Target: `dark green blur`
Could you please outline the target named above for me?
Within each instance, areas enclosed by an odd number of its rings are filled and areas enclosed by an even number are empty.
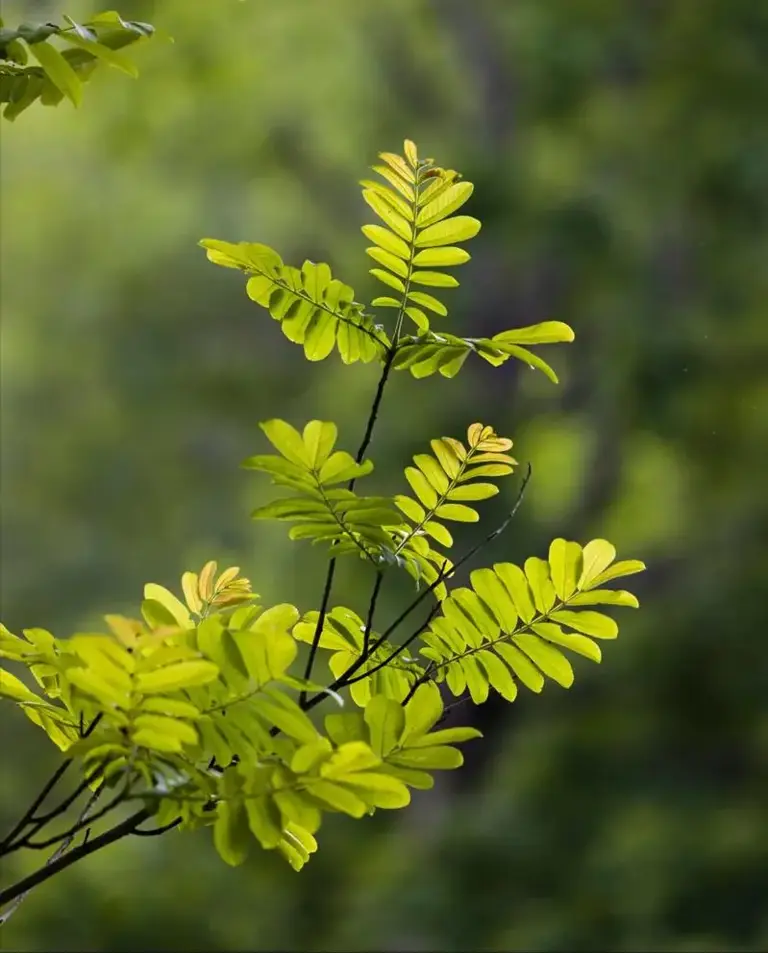
[[[59,635],[97,627],[102,612],[135,612],[146,580],[171,585],[210,558],[240,566],[267,603],[292,600],[304,611],[319,606],[324,568],[321,552],[288,540],[282,526],[248,522],[248,511],[268,496],[267,482],[237,466],[264,446],[259,419],[335,419],[346,450],[357,446],[376,383],[375,367],[308,364],[266,313],[247,299],[239,276],[210,265],[195,242],[203,237],[267,242],[289,261],[326,260],[362,301],[378,295],[358,226],[372,219],[356,185],[380,150],[400,151],[403,137],[476,184],[467,212],[483,220],[445,328],[478,337],[552,317],[574,327],[576,343],[545,349],[562,380],[559,388],[513,361],[498,370],[471,360],[455,381],[394,377],[372,448],[376,492],[400,492],[403,466],[435,435],[462,435],[476,419],[515,439],[515,456],[534,465],[529,493],[513,525],[480,562],[545,555],[551,537],[611,539],[622,558],[643,558],[649,571],[631,581],[642,609],[621,612],[622,635],[598,667],[578,663],[575,687],[457,709],[455,723],[476,723],[487,736],[467,746],[467,765],[401,812],[325,822],[318,853],[300,875],[271,853],[256,853],[242,869],[228,869],[214,853],[209,832],[123,842],[38,888],[0,934],[0,949],[30,951],[239,950],[562,951],[761,951],[768,941],[768,5],[742,0],[114,0],[123,16],[150,21],[176,38],[135,50],[138,81],[106,69],[86,87],[82,109],[34,107],[2,130],[1,618],[11,629],[44,625]],[[10,826],[59,760],[43,736],[5,705],[0,716],[0,828]],[[5,1],[6,24],[95,13],[108,3]],[[345,566],[336,598],[359,609],[369,583],[363,567]],[[486,509],[489,530],[515,496],[511,482]],[[407,580],[383,597],[383,616],[393,614],[410,591]],[[7,861],[0,877],[7,884],[43,858]]]

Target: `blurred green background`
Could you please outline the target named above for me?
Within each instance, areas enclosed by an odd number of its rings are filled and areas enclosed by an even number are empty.
[[[380,490],[400,491],[403,465],[435,435],[460,435],[478,419],[515,438],[515,454],[535,471],[521,514],[483,562],[543,555],[552,536],[612,539],[622,558],[643,558],[650,570],[634,584],[643,608],[621,612],[622,636],[599,668],[578,664],[575,687],[457,711],[455,723],[475,723],[487,736],[467,748],[467,766],[416,797],[410,809],[359,822],[327,820],[319,852],[298,876],[273,853],[256,852],[244,867],[230,870],[216,858],[208,832],[122,842],[40,887],[0,935],[8,950],[758,951],[768,949],[768,220],[768,5],[757,0],[155,0],[121,0],[123,16],[149,20],[176,38],[136,51],[140,80],[102,71],[86,88],[83,109],[34,107],[2,131],[2,617],[11,630],[40,624],[61,635],[96,624],[103,611],[136,611],[145,580],[176,586],[182,571],[212,558],[241,565],[265,600],[317,608],[325,565],[318,551],[288,542],[282,527],[249,523],[248,510],[270,490],[237,464],[263,447],[258,419],[336,419],[347,450],[357,446],[377,376],[373,367],[307,364],[265,313],[247,300],[239,276],[209,265],[195,242],[202,237],[267,241],[290,261],[327,260],[363,301],[378,294],[358,227],[371,218],[356,185],[380,150],[399,151],[404,137],[476,184],[469,211],[484,221],[446,327],[479,336],[553,317],[574,326],[576,343],[551,349],[560,387],[521,366],[469,363],[455,381],[394,378],[372,449]],[[3,709],[1,729],[0,827],[9,827],[59,760],[29,722]],[[87,16],[107,4],[4,1],[5,22]],[[336,600],[359,607],[366,581],[361,569],[345,566]],[[3,883],[29,869],[38,856],[5,864]],[[514,498],[512,486],[486,508],[492,522]],[[408,589],[391,589],[382,617],[391,616]]]

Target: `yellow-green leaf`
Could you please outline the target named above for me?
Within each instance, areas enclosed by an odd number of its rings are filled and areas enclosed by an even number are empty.
[[[123,54],[100,43],[87,39],[81,35],[68,32],[63,37],[67,43],[91,53],[95,57],[118,69],[133,78],[138,77],[138,70],[132,61]]]
[[[396,154],[383,152],[378,155],[385,162],[400,176],[407,182],[415,183],[416,179],[414,173],[402,157]]]
[[[410,793],[404,783],[393,776],[383,773],[366,771],[347,775],[343,774],[338,776],[337,781],[355,789],[366,802],[372,806],[384,809],[397,809],[407,806],[410,802]]]
[[[403,200],[401,197],[381,183],[369,180],[362,180],[360,183],[365,189],[379,195],[383,201],[388,202],[396,212],[408,221],[413,221],[413,210],[411,205]]]
[[[446,316],[448,312],[446,307],[437,299],[431,295],[423,292],[418,292],[410,291],[407,296],[409,300],[425,307],[442,316]]]
[[[365,189],[362,194],[365,201],[384,222],[401,238],[408,242],[412,241],[413,233],[411,225],[402,215],[395,211],[391,204],[374,191]]]
[[[504,698],[509,701],[515,701],[518,692],[517,685],[511,672],[498,655],[488,650],[481,650],[477,656],[478,662],[484,668],[489,681],[493,688]]]
[[[457,477],[461,471],[462,463],[451,444],[444,440],[432,439],[431,446],[442,467],[451,479]]]
[[[494,341],[517,345],[527,345],[572,342],[575,337],[573,330],[566,323],[555,321],[547,321],[531,326],[501,332],[493,337]]]
[[[307,789],[315,796],[337,810],[357,818],[362,817],[366,812],[366,803],[355,794],[338,784],[322,779],[313,779],[307,783]]]
[[[578,582],[578,589],[587,588],[614,560],[616,556],[616,551],[612,544],[603,539],[597,539],[590,541],[583,549],[583,567]]]
[[[542,691],[545,681],[544,677],[541,672],[520,649],[513,645],[502,642],[496,644],[496,652],[504,659],[521,682],[531,691],[538,693]]]
[[[189,571],[183,573],[181,581],[183,594],[191,611],[199,614],[202,608],[202,602],[199,596],[198,589],[198,577],[196,573]]]
[[[525,562],[524,566],[527,579],[534,597],[534,603],[540,613],[546,613],[555,605],[556,597],[554,588],[549,575],[549,566],[546,561],[537,557],[529,557]]]
[[[409,497],[403,495],[399,495],[393,498],[395,504],[405,516],[413,522],[417,524],[421,523],[426,518],[426,511],[416,501]]]
[[[412,140],[406,139],[404,141],[404,152],[408,162],[414,170],[418,164],[418,157],[417,148],[415,144]]]
[[[478,513],[472,508],[459,504],[446,503],[437,507],[436,512],[436,516],[446,519],[462,522],[476,522],[480,519]]]
[[[527,578],[521,569],[517,565],[509,563],[494,564],[494,570],[508,591],[519,615],[525,622],[531,622],[536,615],[536,611]]]
[[[581,571],[582,559],[582,550],[578,543],[567,541],[561,538],[557,538],[550,543],[549,554],[549,562],[552,581],[558,598],[562,601],[566,600],[576,591],[576,584]]]
[[[639,602],[635,595],[625,590],[593,589],[588,591],[576,593],[569,598],[568,603],[572,606],[578,606],[602,604],[639,608]]]
[[[303,433],[303,441],[310,466],[314,469],[319,469],[329,457],[336,442],[338,433],[336,425],[332,422],[313,420],[306,424]]]
[[[453,544],[453,539],[448,529],[441,524],[433,520],[429,520],[423,524],[422,529],[430,536],[443,546],[449,549]]]
[[[470,579],[473,589],[488,607],[498,623],[506,633],[514,632],[518,619],[518,614],[511,596],[497,574],[489,568],[475,569],[470,574]]]
[[[199,594],[202,599],[207,602],[211,599],[214,593],[213,581],[217,568],[217,562],[212,560],[205,564],[199,575],[198,584]]]
[[[644,571],[646,567],[642,561],[638,560],[625,560],[616,563],[589,580],[588,585],[579,588],[590,588],[601,585],[615,578],[633,574]]]
[[[441,494],[445,493],[449,486],[449,479],[439,464],[434,458],[427,454],[418,454],[413,457],[415,463],[425,476],[436,491]]]
[[[427,509],[431,510],[438,503],[438,495],[428,481],[422,472],[414,467],[407,467],[404,472],[407,480],[419,500]]]
[[[408,268],[404,261],[393,254],[380,247],[374,246],[366,249],[366,253],[377,262],[397,275],[401,277],[407,277],[408,273]]]
[[[454,769],[459,767],[464,763],[463,755],[458,749],[442,745],[426,747],[412,747],[397,753],[390,758],[391,764],[424,770]]]
[[[259,715],[264,717],[287,735],[303,743],[311,743],[317,739],[318,733],[312,722],[309,718],[292,699],[281,693],[276,693],[267,697],[259,696],[255,704],[255,709]]]
[[[404,260],[408,260],[410,256],[410,249],[408,245],[389,230],[379,225],[364,225],[361,229],[364,235],[370,240],[383,249]]]
[[[460,284],[453,276],[439,272],[431,271],[414,271],[411,276],[411,283],[437,287],[444,287],[449,288],[456,287]]]
[[[409,748],[418,739],[425,735],[438,721],[443,713],[443,706],[439,690],[430,682],[419,687],[405,707],[405,715],[399,740],[401,745]]]
[[[573,633],[564,633],[559,625],[551,623],[536,623],[532,627],[536,634],[548,641],[569,649],[593,661],[600,663],[602,656],[600,646],[586,636]]]
[[[187,608],[177,597],[163,586],[153,583],[147,583],[144,588],[144,598],[158,602],[169,611],[171,615],[178,624],[185,628],[193,628],[193,623]]]
[[[305,467],[309,465],[305,444],[300,433],[285,421],[278,419],[273,419],[260,423],[260,426],[270,442],[286,459],[295,464]]]
[[[417,253],[413,260],[413,264],[420,267],[446,267],[460,265],[470,260],[470,254],[462,248],[458,247],[436,247],[424,250]]]
[[[429,320],[424,312],[417,308],[409,306],[405,308],[405,313],[413,320],[417,327],[421,332],[425,332],[429,330]]]
[[[378,165],[376,165],[371,168],[393,185],[411,204],[415,198],[415,193],[412,185],[407,182],[390,167]]]
[[[29,44],[30,51],[40,64],[47,76],[64,95],[77,107],[82,102],[82,84],[77,74],[70,64],[60,51],[47,41]]]
[[[29,689],[23,682],[10,673],[0,669],[0,696],[8,698],[18,702],[28,701],[33,702],[41,702],[40,697]]]
[[[245,800],[245,809],[249,827],[252,833],[264,849],[272,849],[278,846],[282,838],[282,834],[279,813],[271,799],[265,796],[260,797],[250,797]]]
[[[419,228],[434,224],[448,217],[469,199],[473,191],[474,185],[469,182],[458,182],[441,191],[439,195],[423,207],[417,216],[416,223]]]
[[[543,673],[564,687],[570,687],[573,683],[574,675],[572,667],[569,661],[559,650],[532,634],[523,633],[513,636],[514,643],[540,668]]]
[[[174,717],[193,719],[200,717],[200,711],[195,706],[188,702],[183,700],[161,696],[150,696],[142,699],[140,706],[141,710],[153,712]]]
[[[231,866],[236,866],[240,864],[246,859],[250,840],[243,804],[230,801],[221,801],[217,804],[213,836],[216,849],[222,859]]]
[[[364,718],[369,730],[371,749],[376,756],[380,758],[386,757],[399,741],[405,720],[405,715],[402,707],[398,702],[383,695],[374,695],[365,707]]]
[[[158,693],[178,690],[209,683],[218,677],[219,669],[214,663],[204,660],[191,660],[168,665],[155,670],[139,674],[136,678],[136,686],[139,691],[145,693]]]
[[[115,707],[125,707],[130,699],[128,693],[120,689],[113,683],[108,681],[99,674],[90,669],[78,668],[70,668],[67,673],[67,680],[81,691],[101,702],[110,708]]]
[[[493,484],[477,482],[479,483],[469,483],[458,485],[451,489],[447,498],[452,501],[478,501],[487,499],[498,494],[499,488]]]
[[[157,714],[140,714],[135,719],[134,724],[138,730],[147,729],[153,732],[176,739],[182,744],[193,745],[198,743],[197,731],[188,723],[169,716]]]
[[[573,612],[565,609],[554,612],[551,617],[554,621],[565,624],[574,629],[596,638],[613,639],[618,636],[618,626],[613,619],[601,613],[586,610],[578,612]]]
[[[450,245],[455,242],[470,240],[480,231],[481,223],[476,219],[469,216],[456,216],[427,227],[419,231],[416,237],[415,244],[419,248]]]
[[[382,269],[375,268],[370,270],[370,274],[375,277],[383,283],[401,292],[405,292],[405,285],[401,279],[387,271]]]

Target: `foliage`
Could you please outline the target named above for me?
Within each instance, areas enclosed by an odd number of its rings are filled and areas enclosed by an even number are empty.
[[[573,341],[573,332],[565,323],[550,321],[501,333],[490,339],[464,338],[432,331],[427,311],[439,317],[447,316],[447,307],[435,294],[414,290],[413,286],[447,289],[459,286],[456,278],[440,269],[455,267],[468,261],[471,255],[455,243],[468,241],[480,232],[481,222],[470,216],[453,214],[471,197],[473,184],[458,181],[458,172],[439,168],[431,158],[420,159],[413,144],[407,141],[404,156],[381,152],[383,164],[372,167],[388,184],[363,179],[363,197],[382,223],[362,226],[363,234],[375,244],[365,250],[380,265],[370,272],[391,292],[373,299],[371,306],[396,310],[392,340],[366,315],[362,306],[353,301],[352,289],[331,278],[330,266],[306,261],[300,270],[283,264],[279,255],[267,246],[242,242],[235,244],[206,238],[200,242],[213,263],[242,270],[249,276],[246,289],[250,298],[269,310],[289,340],[303,344],[309,360],[326,359],[336,344],[344,362],[379,359],[385,366],[410,370],[415,378],[439,372],[453,378],[470,353],[476,353],[496,367],[512,356],[547,374],[556,383],[556,374],[538,355],[524,346]],[[403,334],[404,318],[416,324],[418,335]]]
[[[765,727],[766,430],[765,333],[768,138],[762,120],[768,63],[764,55],[768,7],[745,0],[640,5],[630,2],[445,4],[416,0],[379,7],[341,0],[330,17],[326,4],[141,0],[134,4],[8,0],[0,5],[7,26],[112,8],[173,31],[177,46],[138,51],[139,81],[97,74],[81,111],[32,109],[2,141],[3,213],[15,226],[2,247],[2,471],[0,617],[15,632],[36,623],[60,635],[98,628],[101,611],[131,613],[147,578],[176,589],[179,573],[216,555],[222,566],[239,564],[271,601],[318,607],[322,553],[288,541],[289,524],[249,522],[247,513],[270,498],[268,479],[235,466],[247,454],[272,451],[253,424],[267,418],[334,420],[352,453],[377,365],[346,366],[332,358],[313,368],[246,296],[232,271],[202,267],[189,236],[265,240],[291,263],[326,260],[366,303],[379,292],[357,228],[374,217],[353,184],[401,129],[416,130],[420,147],[476,184],[466,211],[484,222],[437,329],[480,338],[554,316],[575,328],[577,345],[538,349],[561,377],[558,388],[512,359],[496,373],[472,355],[456,380],[403,381],[388,389],[371,450],[376,469],[359,492],[410,492],[401,471],[435,434],[463,435],[471,420],[487,421],[514,440],[521,466],[479,510],[495,525],[531,459],[535,471],[516,521],[474,566],[546,555],[550,538],[606,538],[650,568],[629,580],[643,612],[617,611],[621,639],[606,644],[601,667],[576,657],[574,687],[451,707],[446,724],[473,724],[486,738],[465,747],[466,766],[445,774],[407,810],[322,825],[320,851],[299,877],[274,852],[256,851],[244,868],[216,868],[208,831],[138,842],[132,837],[44,886],[1,932],[9,949],[58,949],[66,916],[66,945],[83,949],[566,949],[765,950],[768,946],[764,785]],[[0,705],[4,728],[0,837],[57,763],[57,749],[19,713]],[[366,563],[340,559],[333,602],[362,609]],[[410,578],[382,590],[377,631],[396,615]],[[21,852],[3,861],[3,886],[45,857]],[[460,546],[483,526],[449,524]]]
[[[299,272],[263,245],[203,240],[211,261],[246,272],[248,296],[266,309],[311,361],[326,358],[336,348],[344,362],[379,361],[382,373],[363,442],[355,456],[337,448],[336,424],[312,419],[301,432],[277,418],[260,425],[277,454],[251,456],[244,466],[265,472],[293,494],[260,506],[252,516],[291,522],[290,537],[328,545],[329,564],[320,610],[303,613],[294,604],[263,604],[236,566],[219,573],[213,560],[180,580],[183,599],[153,582],[145,587],[140,619],[109,614],[104,631],[58,639],[44,629],[26,629],[21,637],[2,629],[0,656],[27,669],[40,691],[3,669],[0,694],[15,703],[77,765],[93,798],[112,796],[62,834],[40,840],[37,835],[72,803],[40,815],[37,802],[3,844],[4,852],[61,844],[126,802],[140,805],[125,832],[146,833],[139,825],[152,818],[158,830],[212,826],[216,850],[228,864],[242,863],[254,838],[264,849],[277,849],[297,871],[317,848],[316,835],[326,812],[356,817],[408,805],[411,788],[430,788],[433,771],[460,767],[463,754],[454,745],[480,736],[476,728],[438,728],[445,712],[439,683],[479,704],[493,690],[514,701],[518,682],[538,693],[547,677],[568,688],[574,675],[562,648],[601,661],[595,638],[614,639],[619,629],[613,619],[584,605],[637,606],[634,595],[602,585],[645,568],[639,561],[615,562],[614,546],[599,538],[584,546],[556,538],[547,559],[528,558],[524,571],[508,562],[471,572],[471,588],[448,588],[456,571],[509,525],[527,481],[504,522],[453,562],[446,553],[455,543],[445,522],[478,522],[476,504],[499,493],[495,480],[513,473],[512,441],[479,422],[468,427],[465,442],[449,437],[431,440],[431,453],[418,453],[403,474],[414,495],[364,496],[354,486],[374,468],[365,455],[391,370],[429,366],[451,377],[460,368],[455,342],[497,364],[511,355],[553,374],[535,354],[520,345],[572,340],[571,330],[555,321],[498,335],[491,345],[433,334],[424,308],[444,317],[441,300],[411,287],[450,288],[457,282],[436,268],[458,265],[469,257],[454,244],[474,237],[481,223],[457,212],[473,191],[455,172],[438,168],[406,139],[403,156],[382,152],[384,185],[365,181],[363,196],[385,225],[364,226],[377,267],[371,272],[399,295],[371,302],[396,313],[388,336],[325,265],[306,262]],[[345,606],[331,604],[336,559],[358,553],[373,575],[366,617]],[[382,632],[375,628],[377,601],[386,577],[403,569],[416,580],[418,595]],[[311,679],[316,653],[327,650],[334,680],[326,686]],[[307,714],[323,701],[341,707],[320,723]],[[95,850],[123,827],[117,826],[77,848]],[[301,642],[311,646],[303,675],[296,674]],[[0,893],[2,903],[15,898],[29,885],[27,881]],[[408,618],[429,599],[427,620],[412,625]],[[402,332],[406,317],[418,326],[420,343]],[[400,360],[416,346],[425,349],[418,361]]]
[[[93,15],[86,23],[78,23],[66,15],[66,26],[48,23],[34,25],[25,23],[15,29],[5,27],[0,18],[0,103],[5,103],[3,117],[12,121],[38,99],[45,106],[56,106],[66,97],[76,108],[82,102],[82,86],[100,64],[109,65],[132,77],[139,75],[133,61],[122,52],[125,47],[154,36],[155,28],[148,23],[124,19],[115,10]],[[51,41],[57,39],[66,46],[62,51]],[[31,55],[38,65],[27,65]]]

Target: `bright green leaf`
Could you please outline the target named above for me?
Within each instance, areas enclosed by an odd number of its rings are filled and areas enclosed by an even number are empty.
[[[55,85],[76,107],[80,105],[82,100],[82,84],[77,74],[70,64],[60,51],[47,41],[30,43],[29,50],[40,64],[46,74]]]
[[[618,626],[612,618],[597,612],[587,610],[576,612],[564,609],[553,613],[551,617],[555,622],[559,622],[579,631],[596,638],[613,639],[618,636]]]
[[[195,660],[193,661],[183,661],[140,674],[136,678],[136,686],[139,691],[148,694],[173,691],[209,683],[217,678],[219,673],[218,666],[207,660]]]
[[[427,227],[417,233],[415,245],[421,248],[450,245],[455,242],[466,241],[477,235],[482,225],[477,219],[467,216],[456,216]]]

